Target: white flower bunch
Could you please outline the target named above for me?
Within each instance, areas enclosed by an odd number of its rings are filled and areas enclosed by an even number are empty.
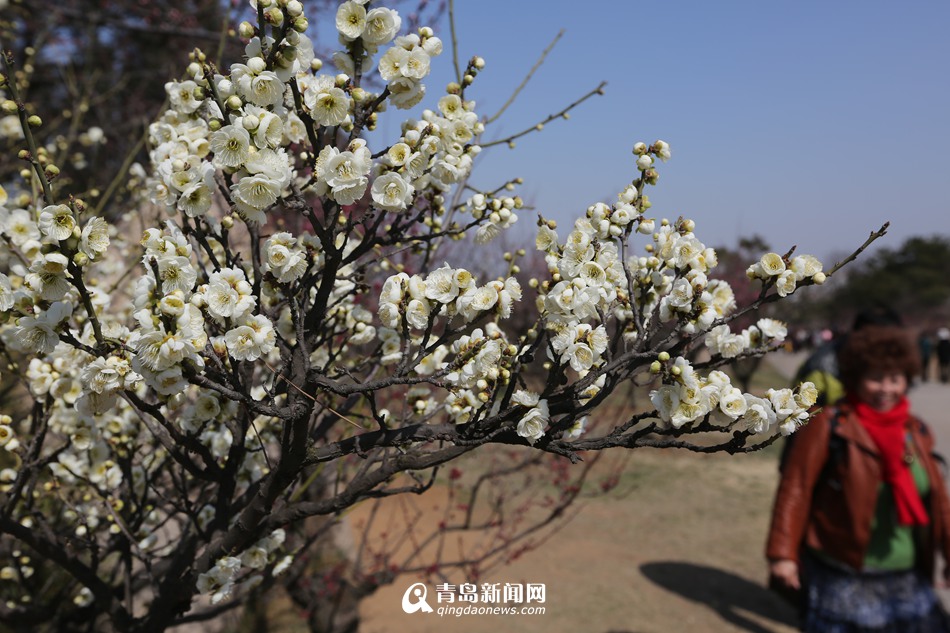
[[[282,546],[286,539],[286,532],[282,529],[278,529],[261,539],[244,552],[241,557],[241,561],[244,566],[256,570],[262,570],[271,562],[272,554]]]
[[[514,302],[521,299],[522,291],[519,282],[513,277],[503,280],[495,280],[479,287],[475,278],[466,269],[454,269],[446,265],[429,273],[425,279],[417,275],[410,276],[405,273],[399,273],[386,279],[381,290],[377,314],[385,327],[400,331],[403,317],[411,328],[422,330],[427,329],[431,314],[440,314],[451,318],[457,314],[467,322],[473,320],[480,314],[493,309],[503,318],[509,316]]]
[[[134,389],[135,385],[142,380],[141,376],[133,371],[129,360],[114,355],[107,358],[97,357],[83,367],[80,375],[82,384],[85,389],[98,394]]]
[[[598,238],[603,239],[621,237],[634,223],[638,223],[642,216],[640,211],[633,203],[637,200],[638,193],[635,187],[630,186],[618,195],[618,203],[612,206],[602,203],[598,203],[588,208],[587,216],[592,225],[596,229]]]
[[[550,415],[547,400],[541,399],[534,393],[519,390],[512,398],[512,402],[529,408],[527,412],[517,423],[516,431],[519,436],[523,437],[532,445],[543,436],[550,421]]]
[[[396,10],[380,7],[367,11],[364,2],[349,0],[339,6],[336,16],[336,27],[343,41],[350,42],[360,39],[363,48],[371,52],[375,52],[378,46],[388,43],[395,37],[401,26],[401,18]]]
[[[507,341],[506,337],[496,324],[489,322],[484,329],[476,328],[468,335],[463,335],[453,343],[451,350],[455,357],[449,364],[453,370],[446,375],[446,382],[454,386],[469,389],[475,388],[479,390],[478,396],[483,402],[487,401],[492,386],[498,381],[507,379],[511,358],[517,353],[517,349]]]
[[[705,343],[711,354],[720,355],[724,358],[734,358],[743,353],[750,350],[768,348],[782,343],[787,335],[787,329],[784,323],[774,319],[762,318],[756,324],[745,329],[740,333],[733,333],[728,325],[721,325],[711,329],[706,334]]]
[[[468,422],[486,404],[478,398],[474,392],[468,389],[455,389],[448,393],[443,403],[443,407],[450,419],[457,424],[463,424]]]
[[[262,315],[251,315],[235,321],[240,324],[227,331],[223,338],[227,350],[230,356],[236,360],[243,360],[252,361],[267,355],[274,350],[276,343],[276,334],[272,324],[268,318]]]
[[[50,252],[41,255],[33,261],[29,268],[30,272],[24,278],[25,285],[31,290],[37,299],[50,302],[63,300],[72,287],[67,278],[69,259],[60,252]]]
[[[32,242],[38,244],[42,236],[35,217],[29,210],[18,208],[7,209],[5,213],[0,214],[0,231],[16,246],[22,248],[28,243]]]
[[[787,436],[809,417],[809,410],[817,400],[817,391],[812,383],[804,383],[796,389],[769,390],[767,399],[744,393],[733,386],[725,373],[715,370],[703,378],[683,357],[676,357],[668,367],[662,385],[649,394],[661,423],[677,428],[697,423],[707,418],[713,426],[748,431],[756,435],[772,433],[777,426],[780,433]]]
[[[789,261],[776,253],[771,252],[762,256],[760,260],[748,268],[747,275],[750,279],[758,279],[768,282],[774,282],[778,295],[784,297],[792,293],[801,282],[808,280],[819,285],[825,282],[826,277],[822,270],[822,263],[816,258],[810,255],[804,255],[796,256]]]
[[[599,310],[609,312],[619,296],[618,292],[624,292],[625,277],[616,244],[611,241],[600,241],[596,236],[596,231],[588,218],[580,218],[575,224],[564,245],[558,244],[557,236],[552,228],[542,223],[535,244],[547,253],[546,260],[554,278],[557,282],[543,293],[543,308],[548,317],[549,327],[558,328],[562,325],[597,317]]]
[[[258,55],[249,56],[246,63],[234,63],[230,68],[230,79],[235,89],[236,94],[243,100],[258,106],[274,106],[282,102],[286,87],[283,81],[274,70],[269,70],[265,59]],[[286,77],[290,73],[284,73]]]
[[[601,356],[606,349],[609,341],[606,330],[603,325],[599,325],[595,328],[585,323],[569,324],[559,331],[551,340],[551,347],[548,351],[549,356],[561,364],[569,363],[571,368],[578,372],[586,372],[601,363]]]
[[[317,159],[315,169],[318,180],[314,189],[318,195],[326,195],[342,205],[350,205],[361,199],[367,188],[369,180],[368,178],[372,165],[371,153],[362,139],[354,139],[344,152],[329,144],[322,149]]]
[[[307,269],[309,263],[307,253],[301,246],[296,238],[289,232],[280,232],[271,236],[264,242],[263,251],[263,272],[270,272],[280,283],[287,283],[295,281],[301,277]]]
[[[234,175],[238,180],[231,185],[231,196],[237,210],[246,222],[260,224],[266,222],[266,210],[276,203],[289,183],[293,175],[287,154],[283,149],[275,150],[265,148],[252,153],[244,162],[241,169]]]
[[[180,112],[189,114],[194,112],[201,106],[203,99],[203,94],[194,80],[187,80],[182,82],[174,81],[165,84],[165,91],[168,96],[172,108]]]
[[[19,318],[12,327],[8,327],[0,332],[5,344],[11,348],[18,351],[36,354],[42,356],[51,353],[60,342],[60,337],[56,330],[71,316],[73,308],[71,303],[58,301],[53,303],[45,310],[35,309],[33,316],[24,316]]]
[[[422,27],[419,33],[396,37],[391,47],[383,54],[378,63],[378,69],[391,94],[390,101],[397,108],[408,109],[420,102],[426,92],[421,80],[429,74],[432,57],[442,53],[442,41],[427,27]]]
[[[157,317],[146,307],[134,313],[139,326],[129,337],[129,346],[137,352],[133,360],[133,369],[144,377],[149,384],[161,392],[175,393],[174,388],[182,380],[180,364],[185,361],[192,362],[196,368],[204,367],[204,361],[199,353],[208,342],[204,320],[200,308],[188,302],[183,307],[178,317],[161,319]]]
[[[335,78],[325,74],[307,79],[305,88],[303,92],[303,101],[314,122],[321,126],[338,126],[350,119],[353,109],[353,103],[351,98]]]
[[[8,415],[0,415],[0,447],[9,452],[15,451],[21,445],[12,426],[14,420]]]
[[[256,305],[256,298],[243,270],[239,268],[223,268],[210,274],[208,283],[200,287],[191,302],[204,308],[211,317],[221,322],[225,319],[232,319],[239,320],[249,315]]]
[[[478,193],[469,198],[461,210],[468,212],[476,219],[481,219],[487,217],[488,222],[481,225],[476,232],[475,242],[479,244],[488,243],[496,237],[504,230],[512,226],[519,219],[516,211],[522,207],[523,203],[520,197],[513,197],[505,196],[500,198],[488,196]]]
[[[197,581],[197,588],[200,593],[209,595],[212,604],[216,604],[231,595],[235,579],[241,570],[242,562],[239,557],[229,556],[218,560],[210,570],[199,575]]]

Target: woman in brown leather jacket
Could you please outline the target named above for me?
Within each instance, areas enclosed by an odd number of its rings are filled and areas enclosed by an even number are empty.
[[[873,326],[852,334],[839,353],[839,369],[847,397],[826,408],[794,435],[777,492],[766,551],[772,582],[802,591],[803,616],[802,629],[809,632],[838,632],[948,633],[947,619],[931,586],[937,549],[947,558],[950,553],[950,504],[940,468],[932,455],[933,439],[924,424],[909,413],[906,389],[919,370],[916,347],[901,328]]]

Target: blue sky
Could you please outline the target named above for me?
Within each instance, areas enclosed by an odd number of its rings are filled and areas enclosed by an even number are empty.
[[[635,141],[667,140],[674,158],[660,167],[660,183],[651,192],[656,217],[688,216],[697,222],[697,236],[708,245],[734,245],[738,237],[758,233],[779,252],[791,246],[828,260],[861,244],[869,233],[889,219],[892,230],[879,244],[897,248],[909,235],[950,235],[950,156],[950,34],[950,2],[915,0],[900,3],[866,0],[761,2],[745,0],[578,3],[562,1],[455,0],[461,60],[478,53],[488,64],[468,93],[483,116],[495,113],[562,27],[566,33],[516,102],[485,135],[489,141],[529,127],[606,80],[605,94],[579,106],[568,121],[551,122],[542,132],[520,139],[514,151],[500,146],[483,152],[472,183],[487,189],[514,175],[526,179],[519,193],[546,215],[567,224],[594,201],[609,200],[636,175],[631,149]],[[431,108],[452,76],[447,22],[434,26],[446,43],[445,53],[435,60],[426,103]],[[525,213],[520,221],[531,224],[533,215]]]

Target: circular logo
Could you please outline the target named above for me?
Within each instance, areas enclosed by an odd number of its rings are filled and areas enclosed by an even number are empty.
[[[424,583],[418,582],[409,587],[404,594],[402,600],[402,608],[406,614],[411,614],[420,611],[424,613],[432,613],[433,610],[426,600],[427,594],[427,589]]]

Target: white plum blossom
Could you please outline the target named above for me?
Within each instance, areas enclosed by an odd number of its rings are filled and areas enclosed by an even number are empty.
[[[342,124],[346,119],[350,111],[351,105],[350,98],[343,89],[336,85],[335,79],[327,75],[319,75],[309,81],[303,95],[304,102],[309,111],[312,118],[320,126],[334,126]]]
[[[367,12],[363,4],[352,0],[348,0],[340,4],[336,14],[336,27],[341,36],[348,40],[353,40],[358,39],[362,35],[367,23]]]
[[[208,595],[213,605],[230,596],[234,585],[234,580],[242,565],[240,558],[230,556],[218,560],[210,570],[199,575],[197,581],[197,588],[200,593]]]
[[[379,176],[374,180],[371,191],[375,206],[388,211],[398,211],[405,210],[411,202],[415,188],[396,172],[389,172]]]
[[[55,240],[61,241],[66,239],[72,235],[76,226],[76,222],[71,209],[66,205],[62,204],[45,206],[39,215],[38,226],[41,233]]]
[[[543,436],[550,417],[547,400],[538,400],[537,405],[532,407],[519,421],[516,428],[517,434],[527,440],[530,444],[534,444]]]
[[[250,144],[250,135],[246,129],[238,125],[229,125],[223,127],[211,135],[210,142],[210,147],[214,154],[214,162],[220,166],[234,168],[239,167],[248,159]]]
[[[378,46],[389,43],[397,34],[401,26],[401,16],[394,10],[383,7],[376,7],[365,13],[365,26],[362,33],[363,42],[372,46]]]
[[[107,249],[110,241],[108,233],[108,224],[102,217],[92,217],[83,228],[81,234],[81,239],[80,250],[91,259],[96,259],[102,255]]]
[[[210,315],[218,319],[231,318],[239,319],[250,312],[255,306],[256,300],[252,293],[252,288],[246,279],[244,272],[238,268],[224,268],[211,274],[207,286],[202,293],[205,304]]]

